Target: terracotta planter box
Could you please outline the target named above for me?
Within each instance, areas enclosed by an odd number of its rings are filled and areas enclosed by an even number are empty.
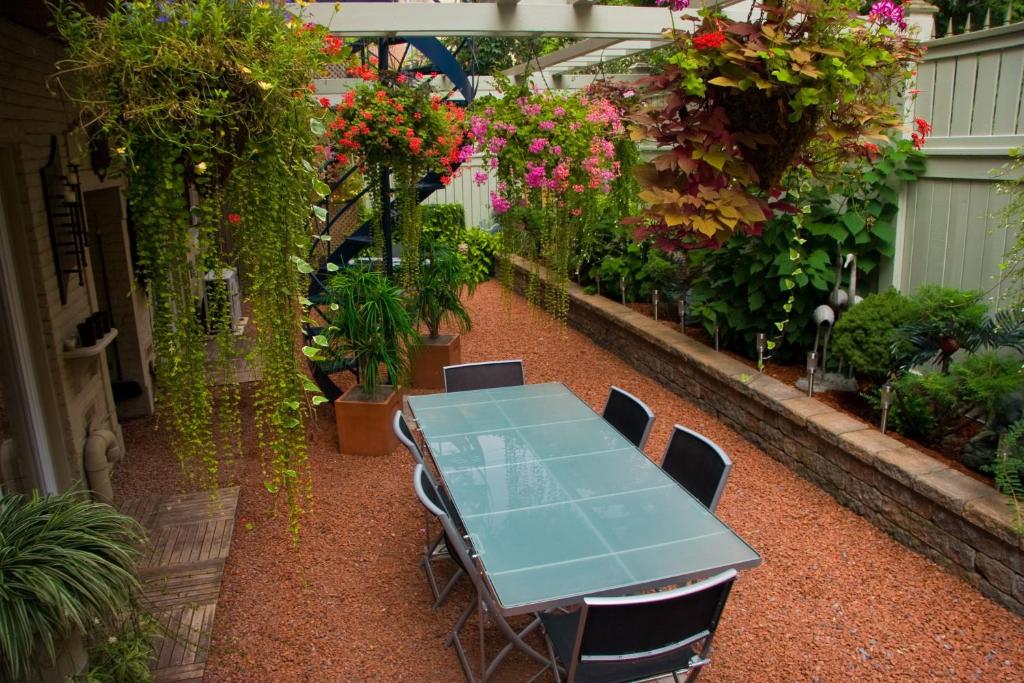
[[[368,456],[388,455],[400,444],[393,431],[392,424],[394,413],[401,408],[401,392],[393,390],[391,386],[383,386],[376,396],[371,397],[363,391],[362,385],[357,385],[348,391],[334,402],[336,421],[340,452],[353,455]]]
[[[444,388],[443,367],[451,365],[456,365],[462,363],[460,335],[441,335],[434,340],[426,336],[422,337],[422,345],[418,351],[413,363],[413,372],[412,387],[419,389],[433,389],[438,390]]]

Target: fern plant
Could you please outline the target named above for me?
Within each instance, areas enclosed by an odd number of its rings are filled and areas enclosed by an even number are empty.
[[[471,316],[461,301],[464,290],[472,295],[476,285],[471,280],[466,263],[460,254],[444,246],[436,246],[428,251],[428,258],[421,264],[418,290],[413,301],[417,319],[427,327],[429,339],[438,339],[441,324],[447,324],[457,329],[460,333],[470,331],[472,324]]]
[[[1014,515],[1014,526],[1017,533],[1024,534],[1024,418],[1013,424],[1001,440],[996,459],[988,469],[994,476],[996,487],[1005,495]]]
[[[420,341],[413,316],[406,307],[402,290],[387,279],[382,273],[352,267],[341,270],[328,281],[326,289],[331,313],[329,323],[324,332],[328,353],[336,357],[352,357],[356,359],[364,392],[375,396],[383,384],[402,385],[409,379],[411,364],[411,356]]]
[[[89,501],[70,492],[49,497],[14,495],[0,497],[0,670],[7,679],[16,680],[28,673],[32,665],[45,659],[56,660],[58,642],[76,629],[84,632],[93,629],[97,623],[110,625],[135,603],[140,587],[135,568],[144,534],[138,524],[108,505]]]

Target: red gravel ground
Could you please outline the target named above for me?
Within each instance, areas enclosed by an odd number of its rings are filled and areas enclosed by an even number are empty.
[[[523,358],[528,382],[563,381],[598,410],[613,382],[642,398],[658,414],[647,452],[659,459],[675,422],[707,434],[730,454],[735,464],[718,514],[765,557],[763,566],[742,573],[723,615],[712,664],[701,679],[711,682],[828,681],[1024,680],[1024,621],[906,548],[693,406],[569,329],[511,297],[511,314],[497,283],[481,285],[471,303],[475,328],[463,341],[464,361]],[[403,451],[373,459],[338,455],[331,406],[321,406],[310,432],[315,507],[304,517],[302,545],[293,548],[268,494],[263,490],[251,447],[230,473],[243,487],[232,550],[226,568],[205,681],[458,681],[463,677],[453,650],[443,648],[442,639],[469,596],[465,584],[440,611],[432,611],[429,590],[417,562],[422,546],[422,513],[411,489],[412,459]],[[120,497],[187,488],[154,420],[125,423],[128,457],[116,474]],[[525,680],[535,667],[517,654],[499,672],[498,681]]]

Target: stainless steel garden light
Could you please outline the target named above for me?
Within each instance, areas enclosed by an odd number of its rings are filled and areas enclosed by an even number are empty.
[[[756,348],[758,356],[758,371],[763,373],[764,363],[764,353],[766,345],[766,335],[762,332],[758,332],[756,338]]]
[[[881,413],[881,420],[880,429],[882,433],[885,433],[887,428],[887,420],[892,398],[893,388],[890,383],[886,383],[881,389],[880,393]]]
[[[808,375],[808,396],[812,398],[814,389],[814,377],[817,367],[817,354],[814,350],[807,353],[806,363],[806,367]]]

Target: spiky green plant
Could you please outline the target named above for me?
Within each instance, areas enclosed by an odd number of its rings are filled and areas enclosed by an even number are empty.
[[[71,492],[55,496],[0,495],[0,669],[7,678],[15,680],[29,672],[29,667],[45,656],[52,662],[56,657],[58,642],[76,628],[84,632],[95,628],[96,622],[110,624],[134,604],[140,587],[135,568],[144,534],[136,522],[108,505],[82,499],[79,494]]]
[[[471,329],[472,321],[469,313],[463,304],[461,297],[464,290],[472,294],[475,288],[465,262],[461,255],[446,246],[436,246],[428,251],[427,257],[421,265],[418,290],[414,302],[417,319],[427,327],[429,337],[434,340],[439,336],[441,324],[447,324],[455,328],[461,333]]]
[[[419,335],[412,315],[405,306],[403,291],[392,283],[381,273],[350,267],[340,271],[329,280],[326,287],[330,311],[328,325],[324,331],[330,354],[339,357],[354,357],[358,364],[363,390],[370,395],[375,395],[386,377],[390,384],[403,385],[410,375],[411,355],[419,343]]]

